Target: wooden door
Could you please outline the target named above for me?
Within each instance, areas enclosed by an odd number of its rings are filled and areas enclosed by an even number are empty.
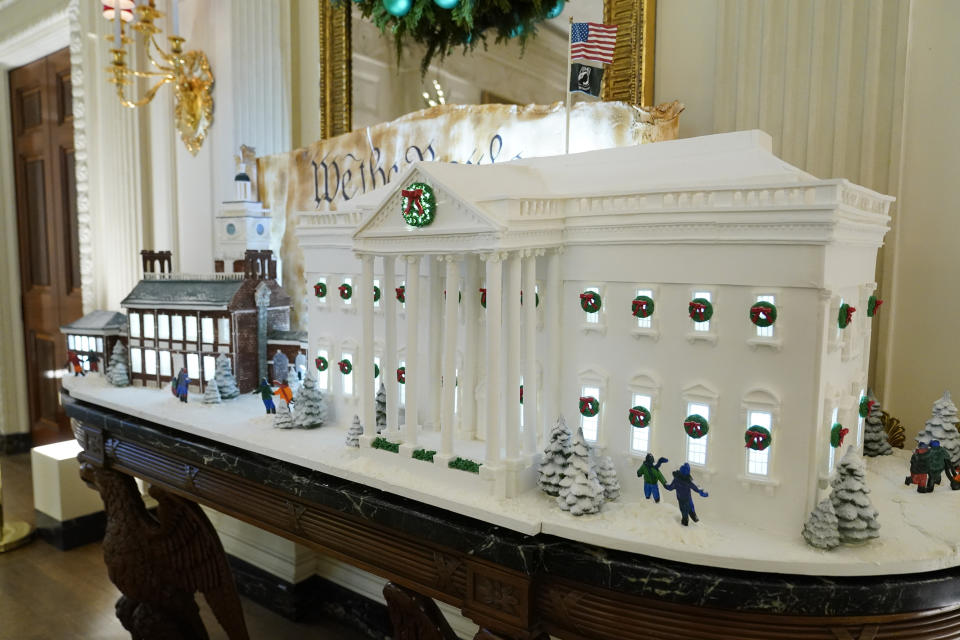
[[[34,445],[72,438],[67,418],[59,405],[59,378],[67,358],[65,339],[58,328],[82,315],[77,229],[72,103],[69,52],[65,49],[10,72],[11,101],[22,297],[31,433]]]

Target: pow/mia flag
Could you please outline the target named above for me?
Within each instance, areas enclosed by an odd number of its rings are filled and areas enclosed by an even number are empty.
[[[569,92],[581,92],[595,97],[600,95],[602,78],[604,73],[604,69],[590,66],[578,63],[572,63],[571,67]]]

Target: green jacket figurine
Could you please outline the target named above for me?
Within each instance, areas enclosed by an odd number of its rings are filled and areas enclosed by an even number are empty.
[[[657,504],[660,500],[660,496],[658,482],[666,486],[665,478],[658,468],[664,463],[669,461],[662,456],[655,464],[653,454],[648,453],[643,463],[637,470],[637,476],[643,478],[644,482],[644,494],[647,500],[652,496]]]
[[[253,394],[260,393],[267,414],[275,414],[276,412],[275,406],[272,398],[273,394],[273,390],[266,378],[263,378],[258,388],[257,388],[252,392]]]

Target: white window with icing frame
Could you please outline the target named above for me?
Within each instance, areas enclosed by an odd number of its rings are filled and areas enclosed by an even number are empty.
[[[354,374],[352,370],[349,374],[340,373],[342,393],[346,396],[354,396]],[[341,360],[348,360],[353,364],[353,356],[352,351],[343,350],[341,354]]]
[[[711,331],[711,320],[707,320],[702,322],[693,321],[693,331],[701,333],[706,333]],[[713,295],[711,291],[703,289],[699,290],[694,290],[692,298],[695,299],[700,298],[712,303],[713,301]]]
[[[639,372],[632,377],[627,386],[627,390],[630,403],[625,416],[629,430],[628,443],[628,450],[631,455],[643,458],[652,448],[652,431],[658,419],[659,401],[659,383],[652,373]],[[650,419],[646,427],[634,427],[630,421],[630,411],[635,406],[645,407],[650,413]]]
[[[179,341],[183,341],[184,335],[183,317],[179,315],[173,315],[171,318],[171,330],[170,334],[171,340]]]
[[[140,326],[140,314],[136,312],[131,312],[128,319],[129,321],[128,328],[130,338],[139,338],[141,335]]]
[[[706,466],[707,462],[708,446],[709,433],[699,438],[686,437],[686,460],[691,464],[702,466]],[[701,416],[709,422],[711,413],[709,404],[698,402],[688,402],[686,406],[686,417],[696,414]]]
[[[197,381],[200,377],[200,361],[199,354],[195,353],[186,353],[186,362],[187,374],[191,381]]]
[[[771,339],[775,337],[775,324],[764,327],[755,325],[756,335],[757,338],[762,338]],[[757,295],[755,302],[765,302],[774,305],[776,304],[776,296],[772,294],[764,294],[760,295]]]
[[[317,368],[317,380],[318,388],[323,391],[329,391],[330,367],[331,366],[329,349],[326,347],[320,347],[316,353],[316,357],[325,359],[327,361],[328,365],[326,370],[321,371]]]
[[[170,318],[168,314],[160,313],[157,316],[157,338],[161,340],[168,340],[170,337]]]
[[[200,322],[201,330],[202,343],[209,345],[213,345],[215,340],[214,329],[214,319],[211,317],[202,317]]]
[[[185,340],[188,342],[197,342],[198,338],[198,320],[195,315],[185,316]]]
[[[716,409],[719,398],[717,391],[703,383],[696,383],[683,389],[681,396],[683,400],[681,422],[685,423],[687,417],[695,414],[700,416],[708,422],[708,433],[698,438],[694,438],[685,433],[685,460],[707,472],[711,472],[709,443],[712,435],[717,431],[717,415]],[[683,425],[686,432],[687,427]]]

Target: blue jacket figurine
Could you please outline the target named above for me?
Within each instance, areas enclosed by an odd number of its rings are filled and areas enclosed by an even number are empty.
[[[681,524],[688,527],[688,518],[691,518],[694,522],[698,522],[698,518],[696,514],[692,498],[691,491],[698,493],[701,497],[708,498],[708,493],[698,488],[692,480],[690,473],[690,465],[686,462],[677,470],[673,471],[673,479],[669,484],[665,486],[665,490],[672,490],[676,491],[678,503],[682,518]]]
[[[175,381],[176,393],[181,402],[186,403],[187,401],[188,391],[189,385],[191,381],[187,374],[187,370],[184,366],[178,374]]]

